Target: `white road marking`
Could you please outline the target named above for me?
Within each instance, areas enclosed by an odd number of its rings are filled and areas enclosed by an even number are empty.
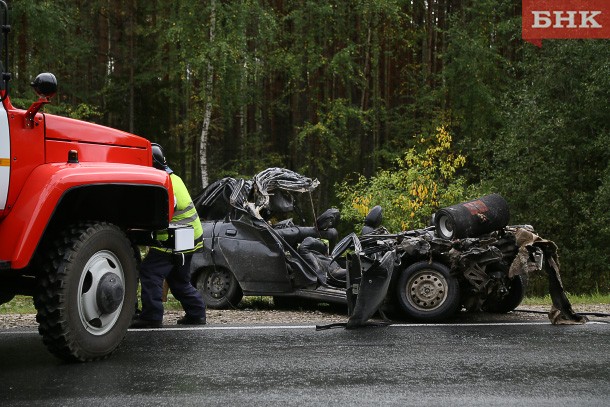
[[[152,332],[175,331],[193,331],[200,330],[204,331],[208,330],[213,331],[235,331],[278,330],[295,330],[316,329],[317,325],[246,325],[242,326],[215,326],[169,327],[141,329],[129,329],[128,332]],[[424,324],[420,323],[408,324],[390,324],[385,327],[398,328],[418,328],[425,327],[429,328],[442,327],[462,327],[485,326],[493,327],[496,326],[512,326],[551,325],[551,322],[516,322],[512,323],[436,323]],[[39,334],[36,330],[9,330],[5,331],[0,331],[0,335],[7,334]],[[597,321],[588,321],[585,325],[609,325],[608,323]],[[321,324],[318,326],[324,326],[328,324]],[[341,327],[336,327],[333,329],[338,329]]]
[[[389,326],[396,327],[450,327],[454,326],[458,327],[479,326],[515,326],[538,325],[552,325],[550,321],[548,322],[531,322],[497,323],[468,323],[454,324],[450,323],[412,324],[393,324]],[[602,324],[607,324],[607,323],[595,321],[590,321],[585,324],[565,324],[568,325],[579,325]]]
[[[243,325],[245,326],[205,326],[183,327],[170,327],[143,329],[129,329],[130,332],[139,331],[149,332],[152,331],[170,331],[193,330],[216,330],[220,331],[224,330],[228,331],[251,330],[278,330],[285,329],[289,330],[310,329],[316,329],[317,325]],[[516,322],[514,323],[433,323],[425,324],[421,323],[407,324],[390,324],[385,327],[400,328],[431,327],[459,327],[482,326],[516,326],[539,325],[553,325],[549,322]],[[607,323],[594,321],[589,321],[586,325],[596,324],[607,325]],[[317,326],[322,327],[329,324],[321,324]],[[336,329],[342,327],[333,327]]]

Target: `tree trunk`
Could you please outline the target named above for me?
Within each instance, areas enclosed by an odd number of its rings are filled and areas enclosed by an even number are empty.
[[[207,163],[207,142],[211,118],[213,97],[212,99],[213,83],[214,69],[210,58],[207,65],[207,77],[205,85],[205,100],[204,117],[199,147],[201,176],[202,188],[205,188],[209,182],[209,177]],[[216,16],[215,0],[211,0],[210,5],[210,27],[209,31],[210,35],[209,42],[210,46],[214,44]]]

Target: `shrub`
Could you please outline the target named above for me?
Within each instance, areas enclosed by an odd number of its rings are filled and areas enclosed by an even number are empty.
[[[410,148],[400,159],[396,160],[395,168],[379,171],[371,180],[359,175],[355,183],[342,182],[338,187],[338,195],[344,203],[341,209],[342,220],[353,223],[356,229],[361,230],[362,220],[373,206],[380,205],[384,208],[384,226],[392,231],[407,230],[424,227],[429,223],[432,215],[438,208],[471,199],[482,194],[479,188],[473,186],[467,187],[465,178],[457,174],[466,162],[466,157],[452,149],[452,137],[445,125],[437,127],[434,134],[416,136],[414,147]]]

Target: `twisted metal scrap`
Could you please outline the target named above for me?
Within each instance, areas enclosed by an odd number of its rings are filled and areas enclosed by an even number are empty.
[[[543,251],[546,265],[546,269],[549,279],[549,291],[553,304],[551,310],[548,315],[553,325],[574,324],[585,324],[588,320],[586,317],[575,313],[566,295],[561,279],[559,269],[560,269],[557,251],[557,247],[554,242],[542,238],[530,231],[525,229],[518,229],[515,234],[517,244],[519,248],[518,254],[511,265],[509,272],[510,276],[517,274],[527,273],[532,267],[529,254],[532,248],[539,248]]]
[[[388,231],[380,229],[362,239],[365,252],[372,252],[371,246],[377,244],[384,238],[395,238],[397,252],[404,252],[407,256],[435,258],[450,266],[451,270],[463,276],[476,289],[484,293],[489,278],[485,270],[486,265],[499,261],[517,251],[509,269],[509,277],[512,278],[517,275],[524,275],[545,269],[549,280],[549,292],[553,302],[549,317],[552,324],[582,324],[587,322],[587,318],[574,312],[566,295],[561,281],[559,264],[556,245],[551,241],[543,239],[536,235],[532,227],[527,225],[508,226],[501,230],[476,238],[461,239],[452,241],[435,237],[433,230],[429,228],[405,232],[394,235],[374,235]],[[544,256],[544,264],[538,264],[531,254],[540,249]],[[478,306],[473,305],[475,309],[480,308],[482,301],[480,297]]]
[[[255,175],[253,179],[258,191],[265,199],[264,204],[267,204],[272,191],[278,189],[297,192],[309,192],[316,188],[319,184],[319,180],[309,178],[288,169],[274,167],[266,169]]]

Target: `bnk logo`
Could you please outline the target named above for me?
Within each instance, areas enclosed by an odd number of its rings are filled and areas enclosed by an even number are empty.
[[[533,28],[548,28],[552,26],[554,28],[602,28],[602,25],[595,20],[595,17],[601,15],[602,11],[553,11],[551,16],[551,11],[532,11],[534,18]],[[580,24],[576,24],[577,19]]]
[[[538,46],[542,46],[542,39],[596,38],[610,38],[610,0],[522,0],[522,36],[524,40]]]

